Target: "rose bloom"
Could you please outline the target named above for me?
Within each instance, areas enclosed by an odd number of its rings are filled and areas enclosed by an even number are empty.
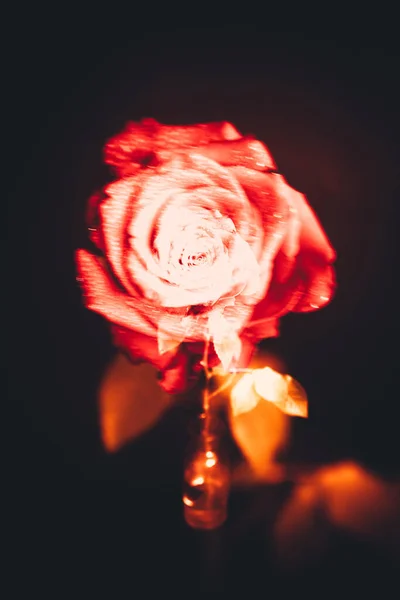
[[[278,335],[279,318],[290,311],[304,312],[318,309],[330,301],[334,288],[334,251],[304,196],[290,187],[279,173],[267,148],[251,136],[244,137],[228,122],[183,126],[166,126],[149,119],[127,125],[125,130],[106,144],[104,161],[114,167],[119,178],[90,199],[88,213],[91,240],[97,248],[92,252],[81,248],[77,253],[78,279],[82,286],[87,307],[99,313],[111,322],[114,342],[135,361],[148,360],[160,370],[161,384],[168,392],[182,392],[195,383],[206,337],[214,338],[218,325],[241,336],[241,352],[235,366],[246,366],[258,340]],[[210,365],[219,362],[211,344]]]

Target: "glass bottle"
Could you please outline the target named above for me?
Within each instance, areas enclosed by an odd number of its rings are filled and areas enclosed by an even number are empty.
[[[214,529],[223,524],[227,516],[227,505],[230,487],[230,467],[226,449],[224,448],[222,430],[222,422],[215,416],[207,416],[203,413],[198,419],[197,429],[187,450],[184,468],[184,487],[183,494],[184,516],[188,525],[197,529]]]

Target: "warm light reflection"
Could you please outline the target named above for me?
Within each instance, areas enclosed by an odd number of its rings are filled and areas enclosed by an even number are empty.
[[[259,395],[256,392],[253,385],[253,375],[250,373],[245,373],[231,391],[231,409],[234,416],[236,416],[249,411],[256,407],[260,399]]]
[[[366,533],[379,537],[383,534],[388,533],[391,527],[391,517],[397,513],[398,523],[400,527],[400,484],[387,484],[355,463],[349,462],[330,467],[326,467],[319,472],[317,479],[325,495],[327,510],[332,522],[353,532]]]
[[[216,463],[217,461],[215,455],[214,457],[206,458],[205,463],[206,467],[209,468],[213,467]]]
[[[289,434],[289,418],[271,403],[262,401],[254,404],[250,410],[239,412],[233,408],[230,412],[230,426],[233,437],[244,455],[251,472],[244,467],[243,471],[239,470],[235,473],[235,485],[247,483],[247,477],[263,480],[274,480],[279,477],[280,467],[275,463],[278,452],[284,448],[287,442]]]
[[[339,464],[323,467],[307,477],[303,477],[295,487],[292,496],[280,514],[275,525],[275,536],[277,552],[281,563],[289,568],[297,568],[316,561],[325,552],[329,550],[332,531],[341,531],[356,538],[365,540],[387,552],[393,558],[400,559],[400,482],[386,482],[354,462],[345,462]]]
[[[308,404],[307,395],[303,387],[293,378],[289,375],[282,374],[269,367],[265,367],[261,369],[255,369],[251,372],[245,373],[232,389],[230,401],[232,410],[235,415],[246,412],[253,409],[261,399],[273,403],[284,413],[293,416],[308,417]]]
[[[193,479],[192,479],[191,483],[193,486],[197,486],[205,484],[204,483],[204,477],[200,476],[198,476]]]
[[[258,351],[253,357],[249,366],[253,369],[262,369],[266,367],[269,367],[275,371],[282,373],[287,372],[287,366],[283,359],[275,353],[263,349]]]
[[[288,387],[286,379],[279,373],[268,367],[262,369],[258,369],[253,372],[253,378],[255,391],[264,399],[274,403],[284,402],[288,394]]]
[[[227,514],[227,502],[230,485],[230,469],[228,464],[217,452],[198,447],[196,452],[187,457],[184,472],[183,492],[184,516],[187,523],[195,529],[213,529],[220,526],[225,521]],[[216,439],[208,439],[207,443],[218,443]],[[198,439],[200,446],[204,443],[204,439]]]

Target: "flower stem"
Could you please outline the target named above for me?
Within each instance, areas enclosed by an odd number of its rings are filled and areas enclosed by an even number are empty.
[[[212,376],[209,369],[208,364],[208,358],[210,341],[210,337],[208,334],[205,341],[203,356],[201,363],[203,367],[205,374],[205,385],[203,391],[202,398],[202,402],[203,412],[205,416],[204,429],[204,434],[205,442],[207,442],[210,420],[210,401],[209,386],[209,382]]]
[[[223,375],[228,374],[232,375],[249,373],[253,373],[254,369],[250,368],[232,368],[227,371],[224,370],[218,367],[217,367],[213,369],[213,374],[216,375]]]

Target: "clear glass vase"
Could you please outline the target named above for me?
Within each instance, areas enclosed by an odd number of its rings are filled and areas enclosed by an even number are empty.
[[[213,529],[222,525],[227,517],[227,506],[230,487],[230,467],[228,454],[224,446],[223,425],[221,420],[214,416],[210,417],[203,414],[198,419],[191,441],[187,449],[184,467],[184,485],[183,494],[184,516],[188,525],[197,529]]]

